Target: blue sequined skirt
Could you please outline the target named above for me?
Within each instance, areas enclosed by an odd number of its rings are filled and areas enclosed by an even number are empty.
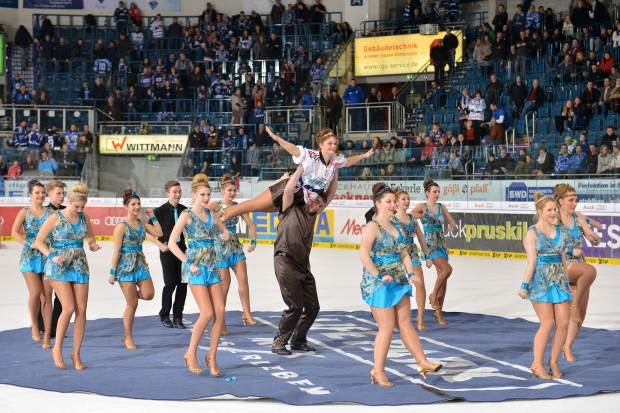
[[[199,274],[191,274],[188,278],[188,284],[193,285],[201,285],[210,286],[215,284],[221,282],[221,278],[220,277],[219,272],[215,273],[211,272],[205,267],[199,264],[198,266],[200,270]]]
[[[531,301],[536,302],[544,302],[556,304],[567,302],[572,300],[572,295],[562,290],[553,282],[549,287],[546,293],[542,296],[535,299],[531,299]]]
[[[379,308],[390,308],[395,306],[402,298],[406,294],[410,296],[414,295],[410,284],[404,285],[397,283],[391,282],[389,283],[385,283],[371,294],[363,297],[364,300],[369,306]]]
[[[123,276],[116,276],[115,279],[118,282],[131,282],[136,283],[143,280],[152,279],[149,271],[143,268],[138,269],[138,270],[131,274]]]
[[[50,280],[53,281],[63,281],[78,284],[89,284],[89,278],[88,274],[78,272],[74,270],[70,270],[58,277]]]
[[[444,258],[447,262],[449,259],[448,253],[445,247],[441,247],[440,249],[430,254],[427,258],[432,260],[440,258]]]
[[[243,253],[239,254],[235,253],[233,253],[226,259],[217,261],[217,267],[220,268],[234,268],[237,264],[237,263],[241,261],[246,260],[245,254]]]
[[[40,257],[35,257],[29,260],[20,270],[21,273],[28,272],[33,272],[39,274],[43,274],[45,271],[45,264],[46,258],[42,256],[38,256]]]

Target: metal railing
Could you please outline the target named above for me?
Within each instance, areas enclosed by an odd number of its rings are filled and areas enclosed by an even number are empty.
[[[65,131],[69,130],[71,123],[80,126],[84,124],[90,125],[94,125],[95,119],[94,109],[77,106],[32,106],[10,105],[4,105],[0,107],[0,131],[12,132],[22,121],[26,121],[30,127],[34,123],[38,124],[41,130],[54,126],[59,130]]]
[[[367,132],[365,133],[384,132],[391,132],[402,127],[405,116],[405,111],[403,106],[396,102],[380,102],[376,103],[352,104],[345,104],[345,127],[346,133]]]

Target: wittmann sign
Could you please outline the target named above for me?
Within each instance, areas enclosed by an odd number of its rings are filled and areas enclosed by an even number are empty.
[[[187,145],[187,135],[101,135],[99,142],[99,150],[102,155],[178,155],[183,154]]]

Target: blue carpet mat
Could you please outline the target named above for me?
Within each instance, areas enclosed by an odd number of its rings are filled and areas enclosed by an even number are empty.
[[[139,399],[170,400],[188,400],[224,395],[275,399],[293,405],[304,405],[345,402],[372,405],[424,404],[450,400],[489,402],[519,399],[551,399],[620,391],[620,365],[616,362],[620,349],[620,332],[583,328],[574,349],[578,362],[570,363],[560,359],[560,366],[565,375],[563,380],[544,381],[533,379],[529,369],[532,355],[531,341],[538,325],[521,319],[511,320],[498,317],[464,313],[446,313],[447,326],[439,326],[433,320],[431,311],[426,314],[427,330],[420,335],[428,358],[443,363],[444,367],[439,374],[430,374],[427,381],[417,375],[415,362],[402,345],[399,335],[395,333],[386,368],[388,376],[397,386],[390,388],[371,387],[369,375],[372,365],[376,325],[368,312],[331,312],[323,311],[310,332],[310,344],[317,347],[317,354],[296,352],[291,357],[271,354],[270,347],[281,313],[256,311],[257,325],[242,327],[240,312],[227,312],[229,336],[222,338],[218,354],[218,363],[223,376],[215,379],[206,371],[201,375],[191,374],[183,364],[182,357],[190,338],[190,330],[169,329],[163,328],[157,316],[136,318],[134,339],[140,347],[138,351],[127,351],[121,342],[122,319],[89,320],[81,357],[87,369],[79,373],[70,367],[71,329],[65,342],[64,356],[69,368],[63,371],[54,367],[50,353],[31,341],[29,328],[0,332],[0,348],[4,349],[0,363],[0,383],[58,392],[84,392]],[[204,337],[197,356],[203,369],[208,340]],[[187,315],[189,326],[198,315]]]

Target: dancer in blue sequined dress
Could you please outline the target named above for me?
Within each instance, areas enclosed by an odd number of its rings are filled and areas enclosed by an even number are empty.
[[[569,323],[567,338],[562,350],[565,359],[570,362],[575,362],[576,358],[572,351],[572,347],[578,336],[581,325],[586,315],[590,293],[590,288],[597,276],[596,268],[587,262],[583,254],[582,247],[585,237],[594,247],[600,243],[600,239],[590,226],[602,229],[601,223],[587,217],[583,214],[576,211],[578,197],[574,188],[567,184],[559,184],[555,186],[554,197],[558,206],[558,223],[563,231],[566,238],[566,246],[567,276],[569,280],[573,296],[570,307],[571,313],[571,323]]]
[[[425,256],[429,257],[429,251],[419,224],[412,214],[405,212],[409,209],[410,203],[410,199],[409,194],[405,191],[400,190],[395,193],[397,210],[392,220],[398,225],[399,229],[403,235],[405,244],[413,265],[414,280],[415,293],[418,312],[416,319],[417,327],[419,331],[425,331],[424,314],[426,292],[423,273],[418,248],[414,241],[414,237],[416,237]],[[427,257],[426,262],[427,269],[432,266],[432,260]]]
[[[181,214],[170,235],[170,239],[177,239],[183,231],[187,245],[187,249],[185,253],[174,243],[169,243],[170,250],[177,258],[183,262],[182,277],[184,282],[188,284],[200,310],[200,315],[193,328],[190,344],[184,355],[185,362],[191,373],[201,374],[202,370],[197,363],[196,352],[201,338],[209,322],[213,317],[213,323],[210,335],[210,348],[205,360],[212,376],[220,376],[220,372],[216,362],[216,354],[219,343],[224,316],[224,299],[219,272],[217,266],[214,239],[219,236],[224,240],[230,239],[230,233],[222,221],[218,219],[208,208],[211,192],[207,176],[203,174],[197,174],[192,181],[192,196],[194,203],[191,209],[184,210]]]
[[[133,339],[133,325],[139,299],[146,300],[152,300],[154,296],[154,287],[146,260],[142,249],[142,245],[146,237],[147,233],[155,237],[161,237],[163,234],[161,226],[151,210],[146,208],[145,213],[150,222],[144,222],[140,219],[142,210],[140,198],[135,191],[128,189],[122,193],[123,204],[127,214],[124,220],[117,224],[113,232],[114,246],[110,274],[108,281],[113,285],[115,281],[118,281],[126,301],[126,306],[123,316],[124,336],[122,341],[128,350],[134,350],[138,348]]]
[[[415,276],[413,272],[413,265],[402,234],[398,226],[393,224],[392,219],[396,209],[395,193],[383,183],[378,183],[373,186],[373,198],[376,214],[374,218],[363,230],[360,248],[360,257],[364,268],[361,286],[362,297],[370,307],[373,316],[379,328],[374,345],[374,365],[370,375],[372,384],[376,380],[380,386],[389,387],[395,385],[388,380],[384,372],[386,360],[395,326],[399,331],[404,345],[415,358],[418,364],[417,370],[424,378],[427,372],[435,372],[442,368],[441,364],[432,364],[426,358],[419,338],[411,322],[411,308],[412,284],[415,284]]]
[[[540,321],[540,326],[534,338],[533,348],[534,358],[531,368],[534,375],[543,379],[562,378],[562,374],[559,368],[558,360],[567,336],[570,313],[569,303],[572,298],[566,273],[566,262],[565,257],[566,239],[560,227],[555,223],[556,217],[556,204],[554,198],[549,196],[543,196],[541,192],[535,192],[534,197],[538,219],[537,223],[529,228],[524,239],[524,246],[527,256],[527,267],[518,293],[520,297],[529,299]],[[555,331],[553,336],[551,354],[548,364],[552,372],[551,377],[544,366],[544,354],[553,328]]]
[[[225,224],[231,234],[231,239],[227,241],[223,241],[217,236],[215,240],[217,263],[222,279],[222,287],[224,295],[225,305],[231,282],[231,278],[230,269],[234,271],[238,284],[238,290],[243,312],[242,315],[242,321],[244,325],[248,324],[253,325],[257,323],[251,315],[249,284],[248,280],[246,260],[243,248],[236,233],[239,216],[236,216],[231,219],[227,220]],[[219,202],[211,202],[209,206],[210,210],[217,210],[219,215],[224,213],[230,207],[238,204],[234,200],[237,195],[237,188],[235,182],[230,174],[226,174],[222,177],[220,189],[223,197]],[[251,241],[248,252],[253,252],[256,247],[256,228],[253,222],[247,213],[240,215],[247,226]],[[224,322],[222,335],[227,335],[226,323]]]
[[[445,205],[438,202],[440,191],[439,185],[431,179],[426,179],[423,184],[427,202],[418,204],[412,211],[412,216],[420,218],[424,231],[424,236],[430,255],[422,258],[431,259],[437,271],[437,278],[432,292],[429,296],[429,302],[434,310],[434,318],[442,325],[446,323],[443,317],[442,310],[444,304],[447,288],[447,282],[452,272],[453,268],[449,263],[448,252],[445,242],[444,230],[443,223],[448,222],[447,227],[449,231],[456,228],[456,223]]]
[[[21,210],[17,215],[12,228],[11,234],[14,240],[23,245],[20,258],[20,268],[27,286],[29,295],[28,302],[28,309],[31,320],[32,340],[37,343],[41,342],[38,318],[40,310],[43,316],[44,326],[43,349],[51,349],[52,292],[52,286],[43,279],[46,257],[35,247],[34,242],[43,223],[50,213],[50,209],[43,206],[46,195],[45,189],[42,183],[35,179],[28,183],[31,204]],[[19,230],[23,227],[23,235]],[[49,240],[45,241],[49,244]]]
[[[81,360],[80,352],[85,330],[89,280],[89,269],[83,245],[85,239],[91,251],[96,251],[101,249],[96,242],[89,218],[83,211],[88,198],[85,184],[77,184],[69,191],[67,208],[50,215],[43,224],[35,241],[36,246],[48,259],[45,266],[45,279],[50,281],[52,287],[62,303],[62,311],[58,322],[56,340],[52,353],[56,367],[66,369],[62,354],[62,346],[71,317],[75,313],[73,336],[73,352],[70,357],[76,370],[83,370],[84,366]],[[53,239],[51,249],[47,244],[47,238],[51,233]]]

